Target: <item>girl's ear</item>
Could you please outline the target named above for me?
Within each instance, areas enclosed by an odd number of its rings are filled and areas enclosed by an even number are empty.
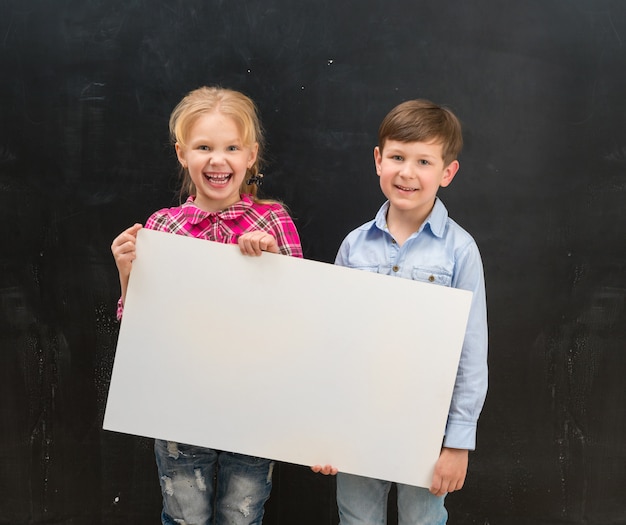
[[[454,177],[458,171],[460,165],[459,164],[458,160],[453,160],[448,166],[444,168],[444,173],[440,185],[442,187],[447,187],[452,181]]]
[[[252,147],[250,149],[250,153],[247,165],[248,169],[249,169],[253,166],[257,159],[259,147],[259,143],[254,143]]]
[[[183,148],[177,141],[175,144],[175,149],[178,159],[180,163],[183,168],[187,168],[187,162],[185,159],[185,153]]]

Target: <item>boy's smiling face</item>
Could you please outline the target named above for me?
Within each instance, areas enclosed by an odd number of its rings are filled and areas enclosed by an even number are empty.
[[[442,143],[435,140],[428,142],[403,142],[387,139],[382,150],[377,146],[374,151],[374,156],[377,173],[380,179],[381,190],[390,202],[390,209],[409,218],[413,221],[423,222],[432,209],[439,187],[449,186],[457,171],[460,164],[455,160],[445,167],[442,154]]]

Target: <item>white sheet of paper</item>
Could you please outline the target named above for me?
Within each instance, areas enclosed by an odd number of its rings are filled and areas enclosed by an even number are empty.
[[[442,441],[471,300],[470,292],[268,253],[256,258],[241,255],[239,247],[143,229],[137,237],[137,258],[134,262],[121,326],[104,421],[104,429],[231,451],[303,465],[332,464],[341,471],[428,488]]]

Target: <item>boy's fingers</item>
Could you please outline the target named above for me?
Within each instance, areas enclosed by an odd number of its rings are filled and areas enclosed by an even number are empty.
[[[437,494],[440,490],[442,484],[442,480],[440,476],[436,474],[435,474],[432,481],[429,491],[434,495],[438,495]]]
[[[320,465],[316,465],[311,467],[311,470],[316,473],[320,473],[324,475],[336,475],[338,471],[339,470],[331,465],[326,465],[322,466]]]

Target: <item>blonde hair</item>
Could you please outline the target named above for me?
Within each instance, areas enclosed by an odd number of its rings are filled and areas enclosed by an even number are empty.
[[[250,194],[255,202],[262,202],[257,197],[258,188],[257,184],[247,184],[248,179],[259,176],[264,143],[263,133],[256,105],[249,97],[237,91],[219,87],[210,87],[204,86],[189,92],[177,105],[172,112],[169,121],[170,140],[173,146],[177,143],[182,147],[186,146],[190,131],[198,118],[207,113],[218,112],[233,119],[241,135],[242,141],[246,147],[252,147],[258,143],[258,152],[254,164],[248,169],[239,189],[239,194]],[[188,169],[181,166],[181,174],[182,182],[180,192],[181,200],[188,195],[196,196],[196,188],[189,174]]]
[[[383,120],[380,126],[378,134],[378,145],[382,150],[387,139],[403,142],[421,142],[435,140],[441,143],[444,165],[448,165],[457,158],[463,146],[463,142],[461,125],[458,119],[450,109],[424,99],[417,99],[403,102],[391,110]]]

